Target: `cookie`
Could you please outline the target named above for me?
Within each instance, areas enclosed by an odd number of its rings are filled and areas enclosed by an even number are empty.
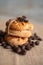
[[[32,35],[31,31],[27,30],[22,31],[10,30],[8,32],[8,29],[6,29],[6,33],[13,36],[24,37],[30,37]]]
[[[32,24],[29,22],[22,21],[21,23],[20,21],[13,19],[11,19],[7,21],[6,24],[8,28],[12,30],[17,30],[19,31],[24,30],[33,30],[33,24]]]
[[[25,44],[28,40],[28,38],[24,38],[16,37],[8,35],[5,36],[5,41],[11,45],[13,46],[15,45],[18,46],[16,45],[21,45]]]

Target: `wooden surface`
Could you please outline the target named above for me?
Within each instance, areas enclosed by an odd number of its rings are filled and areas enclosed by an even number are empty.
[[[37,46],[33,47],[30,51],[27,51],[27,54],[25,56],[21,56],[11,51],[11,49],[4,49],[4,48],[0,46],[0,65],[43,65],[43,41],[42,41],[39,46]],[[32,32],[36,31],[39,36],[43,37],[43,31],[42,28],[43,30],[43,25],[41,24],[39,24],[35,23],[37,24],[33,23],[35,27],[34,31]],[[4,30],[5,28],[5,23],[6,19],[1,20],[3,19],[1,17],[0,22],[0,29]]]

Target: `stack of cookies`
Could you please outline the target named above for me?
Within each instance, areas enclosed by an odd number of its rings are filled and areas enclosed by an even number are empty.
[[[6,31],[5,40],[9,45],[11,45],[14,51],[21,53],[21,50],[23,52],[24,51],[25,52],[23,48],[22,50],[22,46],[24,48],[25,46],[26,48],[26,46],[28,43],[29,38],[32,36],[31,30],[33,30],[33,25],[29,22],[25,16],[21,16],[23,17],[18,17],[14,19],[10,19],[6,22],[6,26],[5,33]],[[16,50],[20,49],[19,50],[19,51]],[[24,44],[24,47],[23,46]]]

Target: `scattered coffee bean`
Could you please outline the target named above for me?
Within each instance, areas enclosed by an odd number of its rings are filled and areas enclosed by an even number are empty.
[[[26,50],[30,50],[31,49],[30,44],[27,44],[25,47]]]
[[[23,50],[23,48],[19,54],[21,55],[25,55],[26,54],[26,50]]]
[[[34,32],[34,36],[37,36],[36,32],[35,34]]]
[[[3,39],[4,38],[0,37],[0,43],[2,43]]]
[[[14,52],[19,53],[21,52],[21,49],[19,47],[13,46],[12,49]]]
[[[37,41],[36,40],[35,45],[39,45],[39,41]]]
[[[35,40],[35,38],[36,37],[32,36],[28,39],[31,40]]]
[[[32,47],[36,46],[35,45],[35,44],[32,40]]]
[[[2,47],[7,48],[7,46],[6,42],[3,41],[1,46],[4,46]]]
[[[34,36],[36,40],[42,41],[42,39],[35,33],[34,32]]]
[[[17,51],[15,52],[20,53],[21,52],[21,48],[17,48]]]
[[[25,45],[22,45],[18,47],[22,48],[20,49],[25,49]]]
[[[6,33],[4,31],[0,30],[0,37],[4,37]]]
[[[37,40],[42,41],[42,40],[39,36]]]

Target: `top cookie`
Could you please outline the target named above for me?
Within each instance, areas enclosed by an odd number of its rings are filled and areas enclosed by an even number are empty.
[[[32,30],[33,29],[33,25],[27,20],[26,21],[26,17],[24,16],[20,17],[19,17],[15,19],[10,19],[6,22],[7,28],[8,26],[10,30],[15,30],[19,31],[24,30]]]

